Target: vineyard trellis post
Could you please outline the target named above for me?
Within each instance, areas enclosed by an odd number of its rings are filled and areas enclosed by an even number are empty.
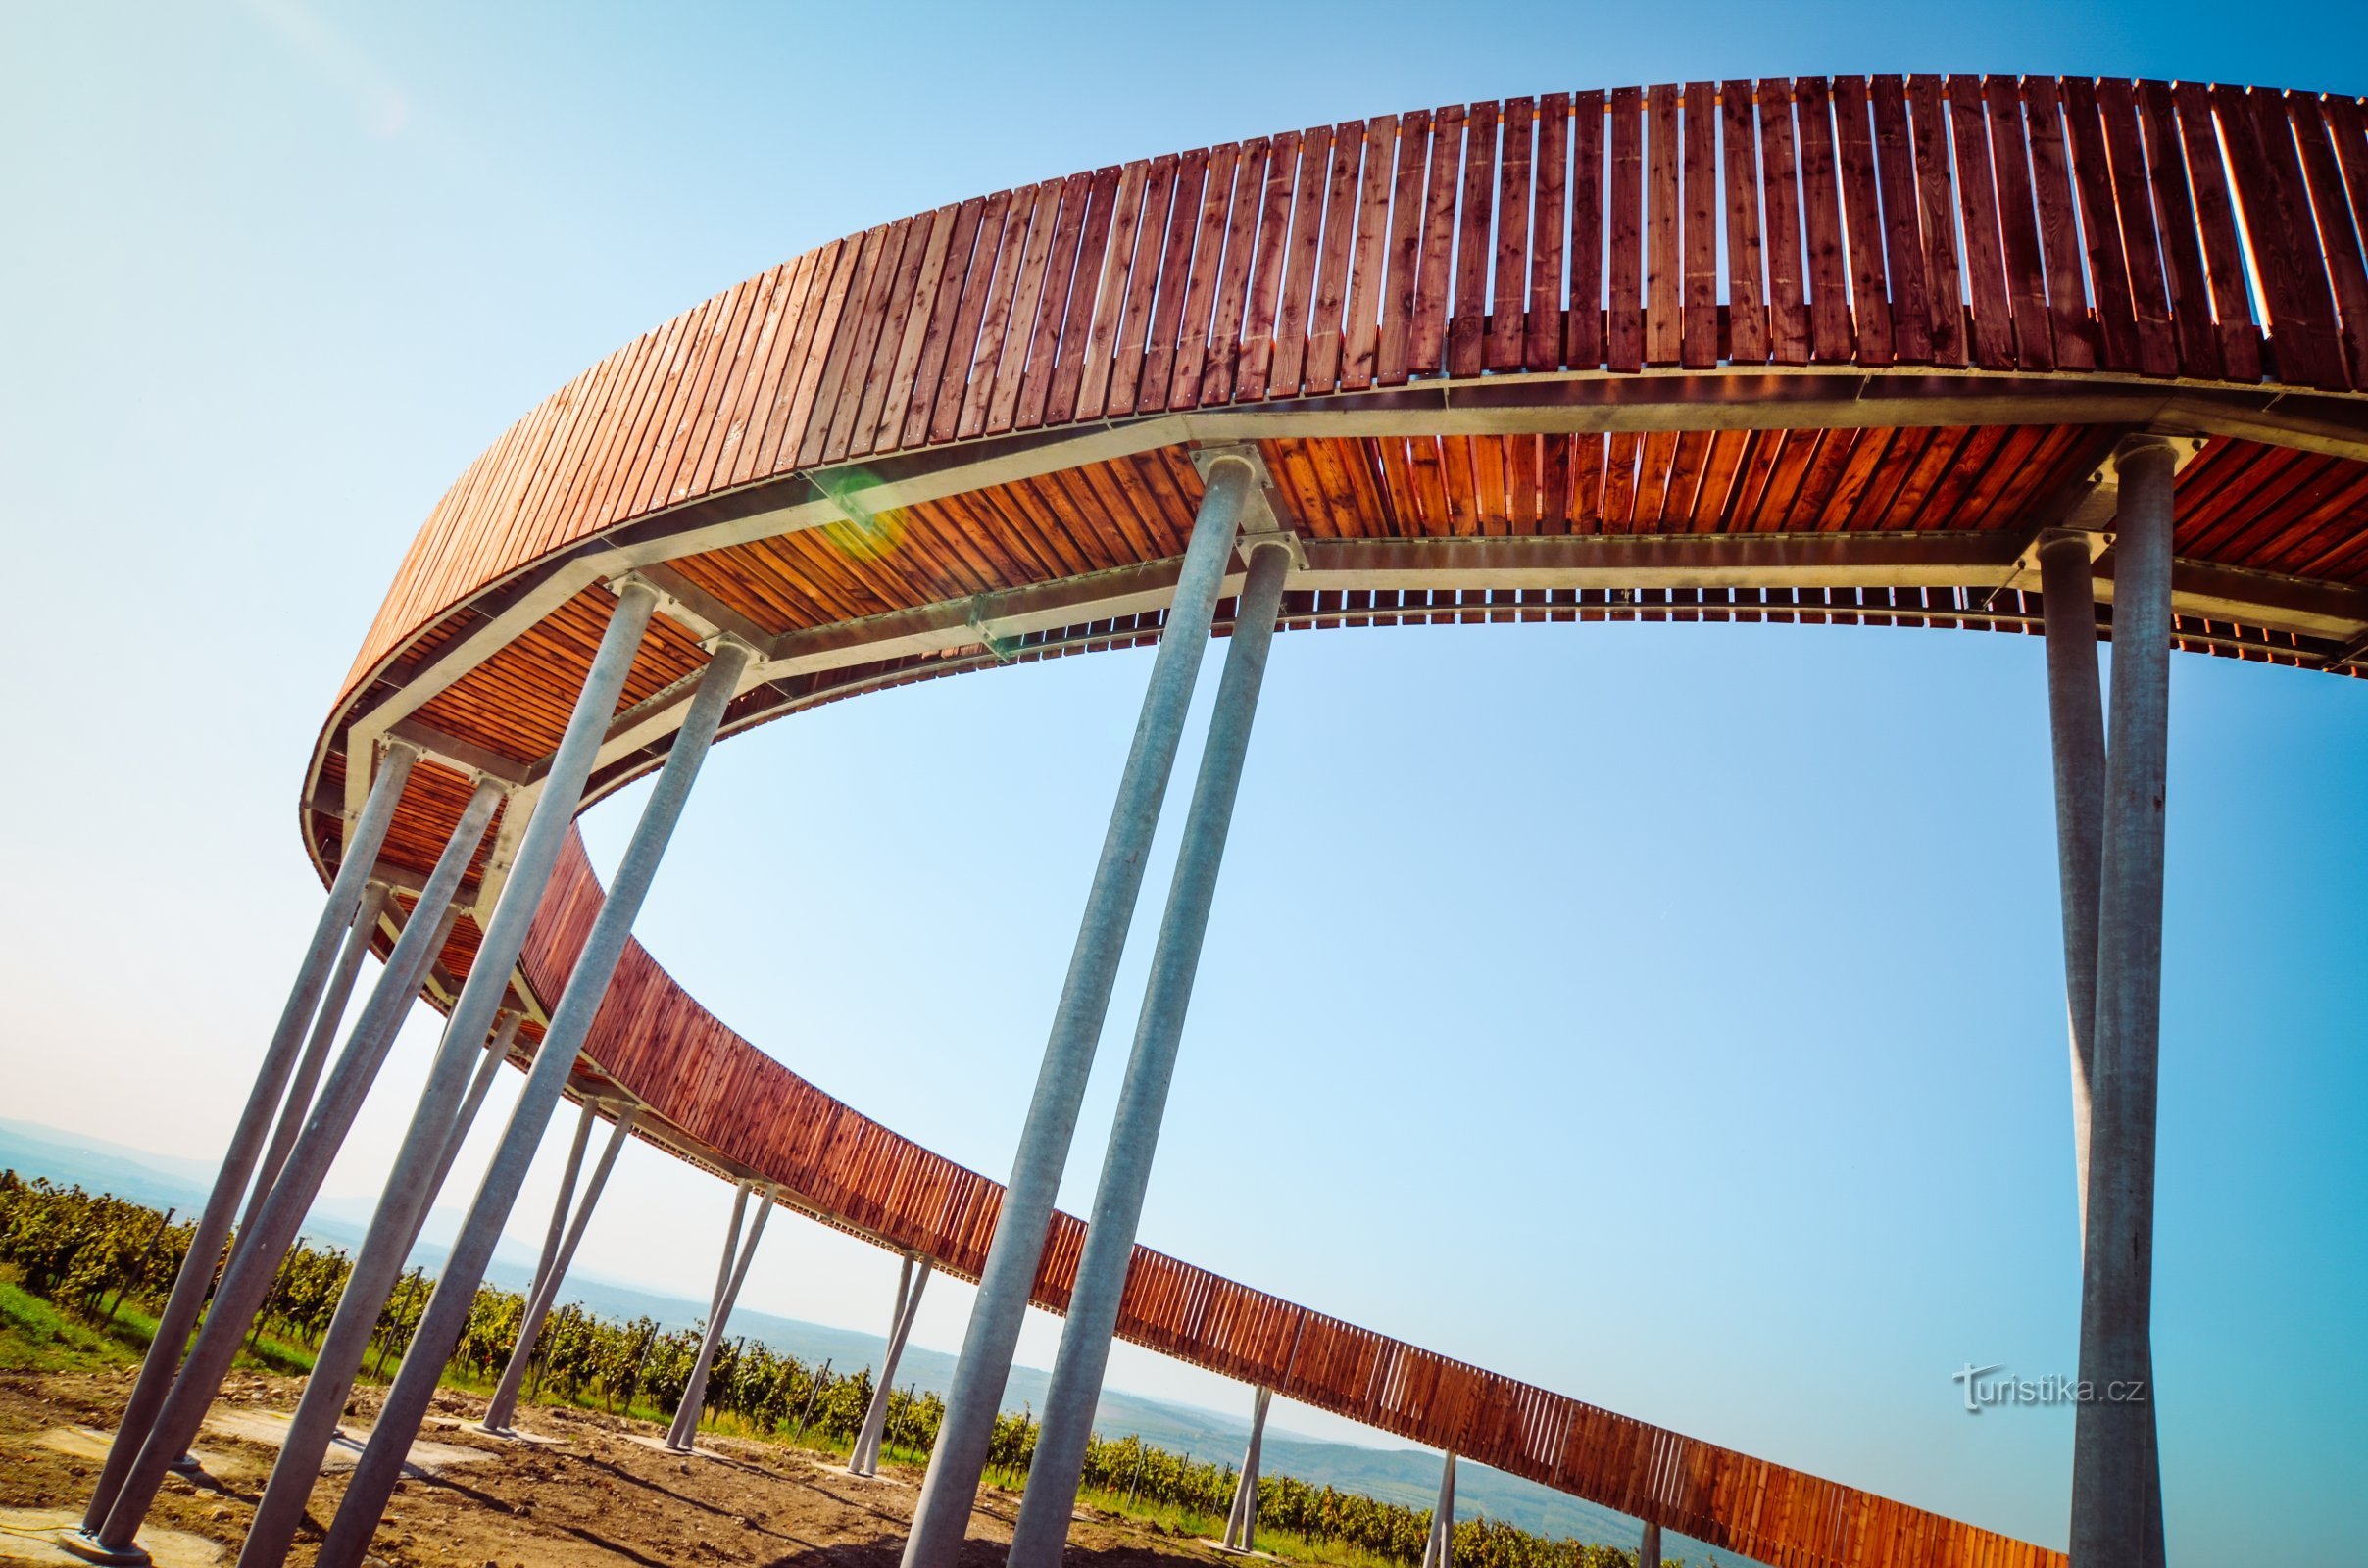
[[[567,1229],[545,1260],[531,1288],[521,1319],[518,1338],[480,1427],[493,1435],[510,1435],[522,1383],[545,1318],[551,1309],[610,1174],[636,1119],[636,1107],[626,1106],[617,1112],[610,1135]],[[594,1116],[595,1103],[587,1099],[574,1149],[579,1155]],[[558,1214],[566,1216],[566,1185]]]
[[[735,1266],[728,1245],[723,1257],[730,1273],[715,1302],[683,1396],[668,1434],[666,1446],[677,1452],[691,1452],[705,1401],[705,1388],[713,1361],[772,1209],[777,1188],[769,1183],[757,1192],[757,1207]]]
[[[368,1002],[307,1118],[306,1126],[257,1218],[252,1236],[234,1251],[196,1342],[164,1395],[98,1525],[67,1538],[68,1548],[95,1562],[145,1562],[135,1538],[171,1465],[186,1450],[231,1363],[249,1319],[258,1310],[407,1014],[459,911],[460,881],[488,826],[500,792],[484,782],[469,797]]]
[[[340,934],[358,918],[366,888],[419,750],[398,743],[384,753],[305,954],[169,1296],[81,1523],[83,1534],[94,1536],[103,1524],[178,1375],[184,1346],[213,1288],[215,1265],[282,1097],[298,1047],[318,1008]]]
[[[1296,552],[1278,534],[1246,534],[1243,547],[1249,564],[1177,855],[1176,864],[1052,1374],[1036,1457],[1013,1530],[1010,1558],[1015,1568],[1058,1568],[1072,1520],[1087,1444],[1126,1286],[1147,1190],[1246,759],[1283,590]]]
[[[847,1466],[850,1473],[863,1477],[876,1476],[895,1375],[917,1310],[921,1294],[933,1267],[931,1260],[907,1254],[900,1269],[896,1299],[892,1309],[891,1330],[884,1349],[882,1365]]]
[[[729,636],[720,638],[685,708],[684,719],[551,1018],[511,1118],[470,1207],[415,1338],[415,1348],[396,1377],[317,1559],[318,1568],[355,1568],[361,1561],[436,1389],[441,1366],[461,1340],[487,1263],[621,957],[638,912],[729,702],[758,651]],[[532,840],[555,794],[567,802],[559,828],[573,814],[593,754],[655,601],[655,590],[636,580],[625,584],[593,667],[597,677],[620,642],[614,682],[588,679],[561,750],[566,755],[582,734],[582,761],[565,772],[555,760],[526,839]],[[526,895],[529,912],[551,868],[545,863]],[[518,954],[514,948],[499,958],[504,984]],[[480,951],[471,978],[494,967],[487,953]],[[504,924],[498,908],[492,926]]]
[[[1252,498],[1257,473],[1247,460],[1230,454],[1211,465],[1153,666],[1064,982],[947,1398],[947,1406],[906,1542],[902,1568],[954,1568],[977,1493],[1084,1092],[1175,757],[1239,523]]]

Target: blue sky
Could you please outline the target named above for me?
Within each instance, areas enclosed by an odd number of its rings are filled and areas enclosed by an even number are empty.
[[[11,9],[0,22],[0,516],[17,573],[0,637],[15,765],[0,775],[0,1110],[182,1155],[217,1152],[319,897],[291,828],[307,747],[401,552],[441,488],[505,423],[599,355],[692,301],[820,240],[953,198],[1137,155],[1411,105],[1629,81],[1867,70],[2081,71],[2368,88],[2356,12],[2325,7],[1804,7],[338,8],[257,4]],[[2055,1545],[2064,1540],[2071,1422],[2062,1412],[1963,1413],[1949,1374],[1970,1360],[2036,1375],[2073,1369],[2077,1268],[2041,662],[2036,640],[1910,631],[1648,626],[1292,634],[1278,642],[1143,1233],[1150,1244],[1413,1341],[1641,1416]],[[2368,1187],[2357,890],[2367,882],[2368,690],[2331,679],[2190,658],[2175,663],[2156,1324],[2165,1479],[2175,1560],[2355,1561]],[[642,924],[652,948],[721,1015],[824,1087],[951,1155],[1001,1174],[1009,1157],[1148,660],[1070,660],[838,705],[733,742],[715,757]],[[727,1200],[715,1185],[637,1149],[585,1245],[584,1267],[693,1294],[712,1269]],[[770,1234],[746,1298],[769,1310],[868,1327],[884,1319],[893,1267],[860,1244],[799,1224]],[[433,1037],[416,1020],[330,1187],[374,1191]],[[1155,878],[1063,1200],[1086,1206],[1160,888]],[[1245,1391],[1122,1348],[1113,1384],[1231,1408]],[[953,1348],[968,1292],[940,1286],[916,1336]],[[632,796],[588,822],[604,860],[629,825]],[[1058,1326],[1038,1319],[1021,1354],[1047,1365]],[[514,1231],[540,1232],[548,1167]]]

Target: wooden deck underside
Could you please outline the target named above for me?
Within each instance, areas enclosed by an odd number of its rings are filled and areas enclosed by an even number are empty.
[[[813,705],[909,682],[1157,638],[1199,490],[1195,444],[1253,443],[1305,556],[1285,594],[1285,629],[1422,622],[1710,620],[2036,630],[2028,547],[2046,525],[2109,526],[2083,499],[2117,438],[2136,430],[2202,438],[2177,478],[2176,639],[2188,651],[2368,674],[2368,113],[2349,97],[2112,80],[1847,76],[1563,93],[1374,117],[1093,171],[941,208],[822,246],[700,304],[591,368],[502,435],[441,499],[407,557],[314,751],[302,814],[308,853],[331,868],[377,745],[392,734],[426,745],[381,859],[390,882],[417,886],[479,771],[513,786],[434,981],[446,999],[466,970],[624,570],[666,588],[593,777],[595,800],[660,763],[711,632],[743,636],[764,654],[726,714],[727,735]],[[1778,1564],[1843,1568],[2060,1563],[2058,1555],[1655,1429],[1416,1350],[1139,1249],[1120,1330],[1130,1339]],[[831,1101],[710,1017],[636,946],[602,1011],[576,1091],[647,1105],[649,1135],[691,1160],[786,1184],[788,1200],[819,1218],[974,1275],[1001,1191]],[[545,901],[516,988],[536,1012],[555,996],[600,897],[577,852]],[[1083,1226],[1059,1219],[1037,1291],[1062,1304]],[[2099,561],[2099,622],[2110,631],[2111,552]]]

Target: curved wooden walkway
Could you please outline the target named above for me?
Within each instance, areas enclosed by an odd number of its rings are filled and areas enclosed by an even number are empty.
[[[1157,638],[1199,489],[1193,448],[1234,443],[1263,463],[1274,513],[1301,542],[1284,627],[1633,618],[2036,630],[2032,545],[2044,528],[2110,526],[2109,450],[2133,429],[2192,438],[2177,489],[2176,639],[2186,650],[2357,675],[2368,671],[2368,113],[2358,99],[2187,83],[1877,76],[1703,83],[1511,98],[1311,127],[1092,171],[940,208],[824,245],[696,306],[589,368],[500,437],[441,499],[407,557],[316,745],[300,815],[317,865],[333,867],[374,746],[392,736],[425,747],[380,862],[389,883],[415,888],[479,773],[513,790],[442,957],[439,996],[463,976],[622,574],[641,574],[665,595],[595,772],[595,799],[660,763],[711,636],[729,632],[762,653],[726,715],[726,734],[824,702],[910,681]],[[1120,1330],[1132,1340],[1780,1565],[1854,1568],[2055,1563],[2058,1555],[1652,1427],[1416,1349],[1139,1249]],[[577,1089],[641,1101],[650,1137],[717,1170],[779,1182],[814,1216],[974,1275],[1001,1190],[836,1102],[709,1016],[636,946],[600,1016]],[[518,985],[530,1004],[554,998],[601,895],[578,852],[546,899]],[[1036,1291],[1062,1304],[1083,1226],[1060,1216]]]

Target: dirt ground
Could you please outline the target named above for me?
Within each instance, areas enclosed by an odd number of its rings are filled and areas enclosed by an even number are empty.
[[[918,1471],[886,1467],[876,1481],[854,1478],[829,1459],[768,1445],[702,1437],[702,1455],[686,1459],[659,1450],[662,1428],[588,1411],[528,1409],[520,1425],[548,1443],[506,1443],[470,1429],[482,1401],[445,1391],[414,1458],[428,1469],[400,1482],[373,1544],[373,1561],[391,1568],[683,1568],[703,1564],[804,1565],[818,1568],[896,1568],[919,1479]],[[49,1525],[76,1523],[131,1378],[129,1371],[0,1375],[0,1562],[72,1562],[41,1539]],[[169,1481],[143,1537],[164,1568],[199,1568],[231,1562],[276,1451],[271,1440],[302,1387],[295,1378],[235,1374],[195,1448],[205,1473]],[[1068,1562],[1081,1568],[1134,1568],[1227,1561],[1211,1548],[1130,1521],[1084,1513],[1072,1532]],[[988,1488],[973,1518],[962,1568],[990,1568],[1003,1562],[1018,1495]],[[339,1453],[313,1492],[311,1520],[290,1561],[306,1565],[343,1492]],[[378,1394],[366,1390],[349,1408],[348,1433],[367,1429]]]

